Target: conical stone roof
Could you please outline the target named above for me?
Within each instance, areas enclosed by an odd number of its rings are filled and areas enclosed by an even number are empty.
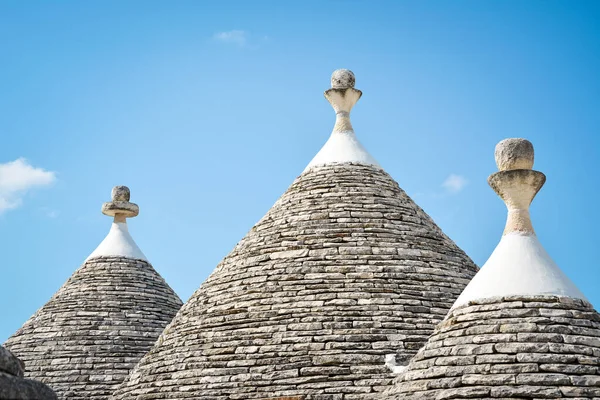
[[[4,344],[25,363],[25,376],[48,384],[58,395],[60,399],[106,399],[124,379],[136,363],[149,349],[182,305],[181,301],[160,275],[156,272],[135,243],[127,230],[126,218],[138,215],[138,206],[129,202],[129,189],[119,185],[113,189],[113,201],[103,205],[103,213],[114,217],[114,222],[108,236],[83,264],[45,305],[35,314]]]
[[[546,180],[541,172],[533,171],[533,145],[522,139],[506,139],[496,147],[496,158],[500,171],[490,176],[489,183],[505,202],[509,211],[507,224],[502,240],[490,258],[462,294],[447,317],[437,328],[425,346],[411,361],[405,373],[399,377],[394,387],[382,398],[401,400],[482,399],[600,399],[600,316],[570,280],[563,274],[537,240],[529,216],[529,205]]]
[[[362,93],[353,87],[354,77],[350,71],[343,70],[334,72],[332,88],[324,93],[337,113],[336,125],[329,141],[310,164],[268,212],[237,245],[193,295],[162,334],[154,348],[142,359],[128,379],[115,393],[114,399],[316,399],[376,399],[392,381],[394,375],[385,363],[386,357],[398,355],[397,362],[404,363],[425,343],[426,339],[477,270],[472,262],[399,187],[397,183],[379,166],[358,141],[350,123],[349,112]]]

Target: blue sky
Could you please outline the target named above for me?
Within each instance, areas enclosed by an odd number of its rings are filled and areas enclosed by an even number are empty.
[[[429,1],[176,2],[138,1],[41,2],[9,1],[0,2],[0,176],[0,248],[2,271],[0,341],[4,340],[49,299],[103,239],[112,220],[99,212],[114,185],[128,185],[141,214],[129,222],[130,232],[155,267],[185,301],[227,253],[266,212],[328,139],[335,115],[323,96],[334,68],[352,68],[363,96],[351,114],[360,141],[388,172],[480,266],[499,241],[505,222],[505,207],[487,185],[487,176],[496,171],[493,155],[494,145],[505,137],[526,137],[536,148],[536,169],[545,173],[549,179],[531,207],[535,229],[548,252],[596,306],[600,306],[600,270],[596,252],[599,244],[598,183],[600,134],[600,3],[595,1]]]

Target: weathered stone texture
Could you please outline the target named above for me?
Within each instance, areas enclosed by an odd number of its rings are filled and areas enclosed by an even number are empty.
[[[117,257],[99,257],[88,260],[69,279],[50,301],[39,310],[6,342],[6,346],[25,363],[25,376],[47,383],[63,399],[106,399],[123,380],[138,361],[150,348],[181,306],[182,302],[147,261]]]
[[[474,398],[497,399],[548,399],[557,398],[600,399],[600,316],[589,303],[572,298],[551,296],[512,296],[472,302],[466,306],[455,309],[438,327],[423,349],[412,359],[406,372],[399,377],[394,387],[386,393],[385,399],[411,400],[470,399]]]
[[[23,363],[8,350],[0,345],[0,400],[57,400],[56,394],[48,387],[44,384],[33,380],[23,378]]]
[[[271,209],[221,263],[184,306],[163,333],[154,348],[140,362],[128,379],[116,392],[114,399],[201,399],[205,400],[293,398],[330,400],[377,399],[392,382],[393,375],[384,365],[386,354],[398,353],[399,361],[406,363],[423,344],[478,269],[472,262],[398,186],[388,174],[378,168],[354,164],[336,164],[312,169],[301,175]]]

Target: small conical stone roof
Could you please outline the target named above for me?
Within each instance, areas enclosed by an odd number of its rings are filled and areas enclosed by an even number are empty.
[[[146,259],[128,232],[126,218],[136,216],[139,210],[138,206],[129,202],[129,188],[118,186],[113,189],[113,201],[103,204],[102,213],[114,217],[112,228],[102,243],[47,303],[32,316],[5,344],[25,365],[25,376],[48,384],[58,395],[60,399],[106,399],[124,379],[136,363],[150,348],[166,325],[170,322],[183,303]]]
[[[600,316],[570,280],[563,274],[537,240],[529,215],[529,205],[546,180],[541,172],[531,170],[533,163],[533,145],[524,139],[506,139],[496,147],[496,161],[501,171],[490,176],[489,183],[505,202],[508,209],[508,218],[503,238],[490,258],[462,294],[447,317],[437,328],[425,346],[411,361],[405,373],[400,376],[394,387],[382,398],[401,400],[482,399],[600,399]]]
[[[419,349],[478,269],[472,262],[399,187],[358,142],[348,114],[362,93],[354,87],[354,75],[348,70],[334,72],[331,88],[324,93],[336,111],[336,123],[330,139],[316,157],[268,212],[237,245],[193,295],[162,334],[154,348],[144,357],[115,395],[114,399],[335,399],[378,398],[395,376],[386,364],[386,356],[404,364]]]

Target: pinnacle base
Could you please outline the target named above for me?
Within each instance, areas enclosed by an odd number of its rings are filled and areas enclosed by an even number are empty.
[[[102,204],[102,213],[105,215],[114,217],[118,216],[122,216],[126,218],[130,218],[135,217],[139,214],[139,205],[125,201],[114,201]]]

